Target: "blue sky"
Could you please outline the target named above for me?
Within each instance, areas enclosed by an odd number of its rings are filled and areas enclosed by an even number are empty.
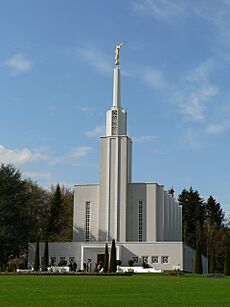
[[[230,1],[226,0],[185,1],[181,0],[119,0],[115,1],[103,0],[44,0],[38,1],[32,0],[16,1],[1,1],[0,24],[0,161],[4,163],[12,163],[22,170],[25,177],[30,177],[43,186],[49,186],[58,182],[70,185],[77,183],[91,183],[99,181],[99,136],[104,134],[105,113],[112,105],[112,81],[115,45],[124,40],[125,44],[121,51],[120,65],[122,73],[122,105],[128,112],[128,126],[129,136],[133,138],[133,181],[159,182],[167,189],[173,186],[177,195],[184,188],[195,187],[204,198],[211,194],[219,201],[226,211],[230,212],[230,148],[229,144],[230,122]]]

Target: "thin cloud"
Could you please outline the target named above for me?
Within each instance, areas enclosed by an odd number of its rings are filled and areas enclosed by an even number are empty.
[[[185,81],[181,85],[174,88],[172,96],[175,104],[176,101],[177,106],[186,119],[194,121],[200,121],[204,119],[207,105],[212,99],[212,98],[216,96],[218,92],[218,88],[215,84],[211,84],[209,80],[211,75],[217,68],[214,61],[211,59],[202,63],[197,67],[188,73],[185,77]]]
[[[144,70],[142,76],[143,81],[149,86],[155,88],[163,88],[166,86],[166,82],[164,78],[163,73],[159,70],[152,68],[148,68]]]
[[[111,75],[112,69],[113,69],[111,60],[106,54],[99,50],[95,48],[84,48],[76,47],[75,50],[78,56],[88,63],[88,64],[96,69],[101,72],[107,75]]]
[[[177,2],[170,0],[144,0],[142,1],[136,1],[132,4],[133,8],[134,11],[139,14],[147,16],[151,16],[159,20],[171,21],[175,19],[176,18],[187,15],[186,11],[186,7],[184,1],[175,1]]]
[[[151,142],[156,139],[158,138],[155,136],[139,136],[137,137],[133,137],[132,139],[134,143],[146,143]]]
[[[69,152],[64,155],[60,156],[49,156],[47,162],[52,165],[64,163],[70,163],[74,165],[77,165],[79,160],[82,158],[83,158],[89,154],[92,150],[94,148],[85,146],[79,146],[81,147],[76,147],[74,148]]]
[[[225,132],[225,130],[229,128],[229,124],[223,123],[218,123],[220,124],[215,123],[212,123],[208,124],[205,130],[206,133],[209,134],[213,135],[217,135],[221,134]]]
[[[197,135],[193,130],[189,129],[185,132],[184,137],[184,144],[186,149],[199,150],[202,148],[200,141]]]
[[[96,108],[94,107],[81,107],[80,110],[85,113],[93,113],[94,112]]]
[[[36,161],[45,159],[44,155],[40,152],[34,151],[27,148],[19,149],[8,149],[6,148],[2,145],[0,145],[0,162],[4,164],[13,163],[11,164],[19,165],[23,165]]]
[[[70,157],[79,159],[80,158],[84,157],[89,154],[92,150],[92,147],[88,147],[86,146],[84,147],[77,147],[73,149],[67,157],[69,156]]]
[[[30,71],[32,67],[32,62],[24,55],[19,53],[12,56],[12,57],[5,61],[5,65],[10,69],[11,74],[15,76],[21,74],[26,73]]]
[[[36,180],[37,179],[51,179],[52,176],[51,173],[47,173],[31,172],[23,172],[24,177],[27,177],[32,178]]]
[[[154,150],[152,151],[154,155],[160,156],[165,154],[161,149],[157,148],[156,149],[152,149]]]
[[[101,125],[94,128],[95,129],[85,132],[85,135],[88,137],[97,137],[101,136],[105,134],[105,126],[103,125]]]

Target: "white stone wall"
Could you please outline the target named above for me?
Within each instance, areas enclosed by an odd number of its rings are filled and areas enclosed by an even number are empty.
[[[86,202],[90,202],[90,241],[98,241],[98,235],[99,223],[98,225],[99,219],[98,220],[99,212],[99,187],[98,183],[93,185],[75,185],[74,195],[74,204],[73,227],[73,241],[78,242],[85,242],[85,233],[86,211]]]
[[[190,247],[184,244],[183,256],[184,258],[184,271],[193,272],[194,272],[195,268],[195,265],[196,251]],[[206,257],[202,256],[202,261],[203,273],[208,273],[208,261]]]
[[[124,266],[128,265],[128,259],[136,259],[139,261],[133,265],[142,265],[143,257],[147,257],[147,261],[150,266],[158,270],[159,269],[164,270],[175,269],[179,265],[181,269],[184,269],[183,262],[183,244],[180,242],[163,243],[139,242],[135,242],[131,243],[116,243],[116,247],[117,259],[121,260]],[[56,264],[59,262],[61,257],[64,257],[68,265],[70,258],[74,257],[74,262],[75,260],[79,268],[83,269],[83,262],[87,262],[90,258],[92,262],[92,269],[94,268],[97,261],[97,254],[104,254],[105,248],[105,243],[101,243],[97,242],[93,243],[87,243],[67,242],[65,243],[49,243],[49,259],[54,256],[56,259]],[[33,267],[34,263],[35,249],[36,243],[29,243],[28,267]],[[43,255],[44,251],[44,243],[40,243],[40,259]],[[158,263],[153,263],[153,257],[158,257]],[[111,243],[108,244],[109,250],[109,254],[110,256]],[[167,262],[164,263],[163,258],[167,256]]]
[[[126,136],[116,136],[112,137],[101,137],[101,152],[100,175],[100,196],[99,194],[100,202],[99,225],[99,230],[101,234],[99,237],[101,241],[111,241],[113,238],[117,241],[121,241],[125,240],[126,234],[126,228],[125,224],[126,218],[127,188],[127,184],[131,179],[131,165],[132,141]]]

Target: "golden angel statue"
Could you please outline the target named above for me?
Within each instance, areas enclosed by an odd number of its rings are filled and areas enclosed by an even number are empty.
[[[119,55],[120,49],[124,44],[126,42],[122,42],[118,45],[116,45],[115,56],[115,65],[119,65]]]

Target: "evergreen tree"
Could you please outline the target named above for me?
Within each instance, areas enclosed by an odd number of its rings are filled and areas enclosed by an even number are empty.
[[[39,271],[40,264],[39,257],[39,242],[37,242],[36,245],[35,253],[34,264],[34,271]]]
[[[48,241],[46,241],[45,244],[43,257],[42,262],[42,271],[47,271],[49,259],[48,245]]]
[[[30,221],[28,217],[28,205],[30,197],[26,187],[26,181],[21,178],[21,174],[19,170],[15,169],[12,165],[4,165],[0,163],[0,251],[1,249],[0,258],[0,269],[4,267],[6,264],[10,255],[17,256],[27,245],[29,241],[29,237]]]
[[[226,275],[230,275],[230,252],[229,247],[226,247],[225,250],[224,265],[224,274]]]
[[[184,189],[178,198],[179,203],[182,207],[182,225],[183,231],[182,236],[185,243],[195,249],[197,239],[200,240],[202,227],[205,217],[205,208],[203,199],[199,195],[198,191],[194,191],[192,187],[188,190]]]
[[[219,203],[211,196],[210,195],[205,205],[205,214],[206,218],[211,225],[214,224],[218,226],[220,226],[222,223],[224,219],[224,214],[222,209]]]
[[[195,266],[195,273],[197,273],[202,274],[203,272],[202,262],[202,258],[200,248],[200,241],[197,240],[196,247],[196,251]]]
[[[50,216],[48,221],[47,230],[47,239],[48,237],[50,241],[58,241],[60,232],[62,231],[63,223],[62,224],[63,206],[63,202],[61,190],[59,183],[57,185],[51,199],[51,205]]]
[[[215,253],[215,249],[216,248],[212,247],[211,255],[210,264],[210,273],[215,273],[216,269],[216,260]]]
[[[103,263],[103,272],[107,273],[108,271],[109,254],[108,253],[108,245],[106,242],[105,249],[105,253]]]
[[[110,259],[110,263],[109,272],[115,272],[117,271],[116,258],[116,250],[115,241],[113,238],[112,242],[111,253]]]

